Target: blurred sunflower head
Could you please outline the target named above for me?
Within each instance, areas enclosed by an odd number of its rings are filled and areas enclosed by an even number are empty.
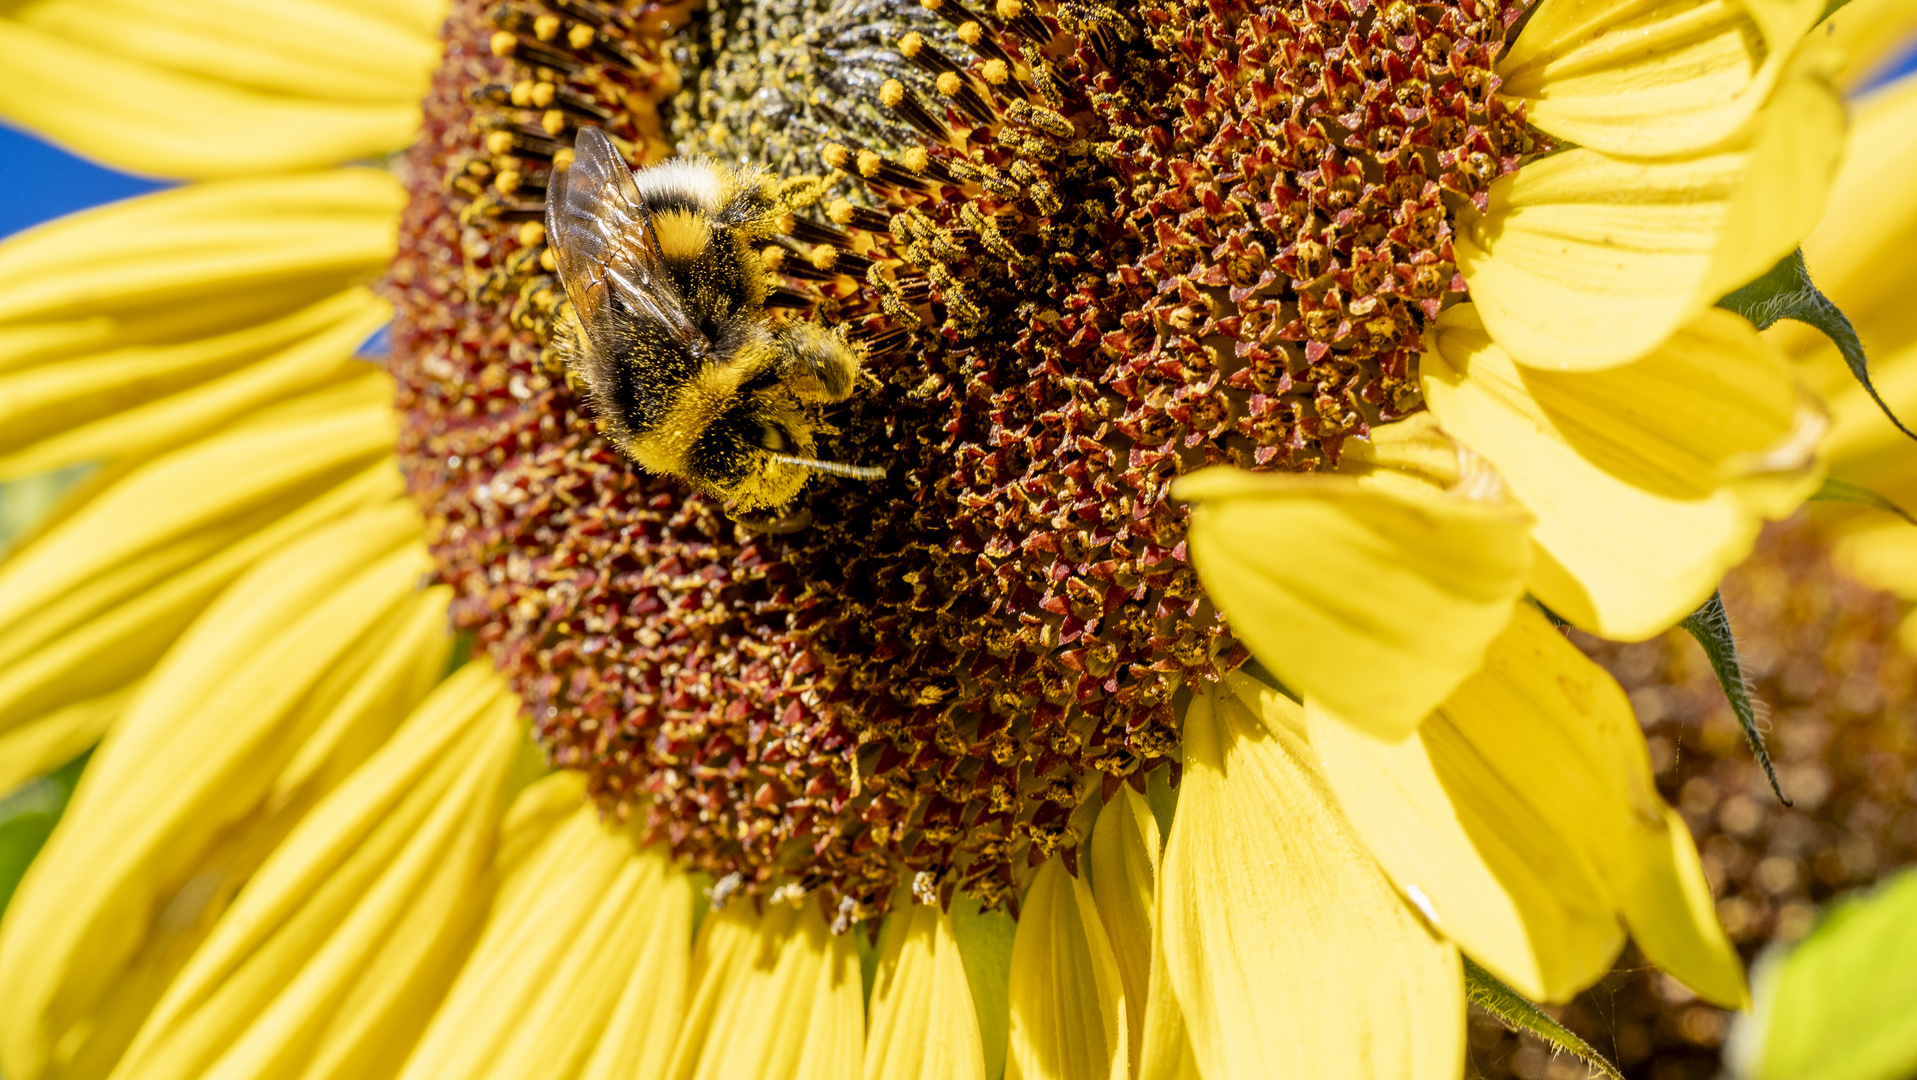
[[[1816,486],[1823,410],[1778,351],[1715,301],[1790,254],[1820,214],[1845,124],[1828,57],[1800,47],[1820,3],[1249,5],[849,2],[694,11],[685,5],[454,2],[424,83],[425,13],[310,0],[228,21],[158,3],[117,37],[79,0],[0,19],[0,49],[61,42],[47,86],[119,86],[133,111],[0,106],[112,161],[214,180],[55,224],[0,249],[6,475],[107,462],[0,570],[0,738],[24,779],[101,740],[65,817],[0,924],[0,1067],[17,1080],[56,1076],[1459,1075],[1465,954],[1527,996],[1562,1001],[1606,970],[1630,932],[1649,957],[1714,1002],[1746,996],[1687,831],[1656,793],[1630,703],[1539,610],[1613,639],[1648,638],[1700,605],[1757,532]],[[544,236],[545,196],[591,126],[638,167],[679,149],[822,184],[763,248],[767,321],[810,320],[859,344],[870,379],[817,417],[821,457],[885,467],[882,481],[811,480],[803,532],[754,534],[677,479],[645,472],[608,443],[553,341],[568,302]],[[388,116],[416,99],[420,137],[386,168],[281,173],[393,148]],[[199,103],[177,137],[118,144],[115,132],[171,101]],[[302,142],[268,118],[335,116],[338,136]],[[349,356],[391,312],[382,373]],[[448,662],[447,614],[483,660]]]

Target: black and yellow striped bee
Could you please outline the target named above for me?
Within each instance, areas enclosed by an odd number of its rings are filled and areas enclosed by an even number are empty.
[[[810,521],[809,511],[792,505],[812,472],[875,480],[884,470],[814,459],[819,406],[848,398],[862,373],[862,350],[838,333],[799,319],[775,326],[764,310],[768,277],[755,246],[773,235],[786,208],[769,180],[701,159],[673,161],[632,172],[603,131],[582,127],[571,166],[555,172],[548,193],[546,234],[571,307],[554,342],[576,380],[584,385],[602,433],[644,469],[682,478],[698,490],[723,500],[736,521],[763,531],[793,531]]]

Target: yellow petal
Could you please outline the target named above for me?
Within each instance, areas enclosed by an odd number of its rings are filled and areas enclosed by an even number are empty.
[[[1163,935],[1154,931],[1152,943],[1151,972],[1137,1075],[1141,1080],[1201,1080],[1197,1060],[1177,997],[1173,990],[1164,951]]]
[[[1200,1071],[1209,1080],[1241,1077],[1314,1076],[1414,1078],[1459,1076],[1462,1065],[1464,1014],[1461,964],[1454,948],[1435,939],[1397,894],[1355,836],[1311,762],[1314,754],[1295,733],[1297,707],[1274,694],[1263,699],[1265,706],[1294,714],[1267,720],[1253,714],[1235,692],[1205,685],[1196,689],[1184,725],[1185,767],[1177,813],[1163,861],[1159,913],[1162,954]]]
[[[849,934],[832,935],[816,904],[768,903],[762,916],[742,901],[708,916],[700,927],[692,956],[692,985],[685,1020],[666,1075],[675,1079],[753,1077],[769,1080],[831,1080],[860,1075],[865,1021],[857,948]],[[969,1002],[965,1002],[965,1023],[972,1024]]]
[[[1090,887],[1082,877],[1068,874],[1061,860],[1053,859],[1040,868],[1023,902],[1012,956],[1010,1048],[1006,1076],[1012,1080],[1124,1080],[1128,1074],[1129,1022],[1119,969],[1104,931]]]
[[[1099,812],[1089,849],[1092,892],[1120,974],[1125,1000],[1128,1031],[1131,1037],[1129,1053],[1135,1070],[1140,1060],[1150,983],[1156,885],[1161,847],[1160,830],[1145,797],[1126,786]]]
[[[1462,211],[1455,243],[1459,265],[1487,328],[1512,357],[1528,365],[1561,370],[1587,370],[1619,365],[1647,354],[1728,292],[1754,279],[1795,248],[1817,221],[1841,151],[1844,119],[1842,102],[1823,76],[1812,70],[1787,77],[1750,131],[1722,149],[1661,159],[1629,159],[1579,147],[1542,158],[1492,185],[1488,212]]]
[[[1813,38],[1826,39],[1845,57],[1838,82],[1850,94],[1854,95],[1860,85],[1871,81],[1895,65],[1917,30],[1917,7],[1908,0],[1850,0],[1813,31]]]
[[[1394,743],[1377,739],[1308,707],[1311,743],[1348,818],[1402,893],[1426,911],[1435,927],[1480,963],[1531,999],[1564,1002],[1608,970],[1624,939],[1612,902],[1574,847],[1540,825],[1527,809],[1497,819],[1473,810],[1504,795],[1495,777],[1458,768],[1455,760],[1469,748],[1457,747],[1441,711],[1424,725],[1419,736]],[[1433,764],[1433,743],[1448,752],[1443,776]],[[1453,792],[1450,785],[1481,784],[1485,790]]]
[[[1532,535],[1540,553],[1532,565],[1530,588],[1550,609],[1587,630],[1615,639],[1640,640],[1662,631],[1710,597],[1724,572],[1748,553],[1764,516],[1795,508],[1767,504],[1772,480],[1792,477],[1800,500],[1818,479],[1802,424],[1821,430],[1786,361],[1743,320],[1720,310],[1705,311],[1644,359],[1602,371],[1556,372],[1517,365],[1484,328],[1473,305],[1459,305],[1440,317],[1420,368],[1425,398],[1445,430],[1488,460],[1537,521]],[[1744,483],[1762,477],[1753,496]]]
[[[477,944],[402,1073],[401,1078],[574,1077],[595,1057],[615,1076],[654,1076],[663,1068],[684,1012],[693,897],[689,881],[658,850],[638,850],[624,833],[603,823],[596,808],[586,801],[578,774],[553,774],[521,799],[537,805],[560,793],[572,810],[556,820],[542,807],[524,814],[516,803],[501,848],[524,848],[507,871]]]
[[[1523,101],[1529,122],[1573,144],[1604,153],[1641,157],[1680,154],[1708,148],[1733,136],[1769,98],[1796,45],[1824,9],[1820,0],[1697,0],[1652,6],[1629,0],[1542,0],[1498,67],[1504,96]]]
[[[236,882],[213,854],[243,864],[262,833],[239,826],[274,799],[259,829],[283,828],[323,791],[315,783],[291,792],[278,783],[308,737],[325,737],[341,747],[368,750],[412,707],[408,695],[426,689],[419,673],[444,662],[443,623],[423,622],[433,633],[421,636],[422,606],[444,607],[446,593],[416,594],[418,577],[428,564],[409,505],[362,512],[310,534],[255,567],[222,595],[173,647],[92,761],[59,827],[27,876],[0,930],[0,996],[10,1007],[0,1021],[0,1065],[13,1077],[36,1077],[62,1039],[94,1009],[159,919],[191,923]],[[337,778],[336,770],[308,769],[319,780]]]
[[[11,792],[29,779],[43,774],[74,758],[96,743],[122,713],[134,690],[129,687],[114,692],[61,707],[31,722],[0,734],[0,792]]]
[[[862,1076],[866,1080],[983,1080],[987,1073],[980,1033],[963,962],[949,919],[934,906],[902,903],[887,916],[879,945],[878,967],[870,998]]]
[[[435,36],[380,17],[375,11],[317,0],[277,0],[265,4],[234,0],[41,0],[10,13],[12,20],[100,54],[287,98],[373,105],[409,103],[422,97],[439,55]]]
[[[1488,651],[1484,669],[1467,681],[1420,729],[1423,745],[1461,826],[1528,919],[1548,927],[1548,912],[1527,897],[1544,888],[1570,911],[1596,902],[1616,912],[1649,958],[1709,1000],[1734,1008],[1747,1001],[1741,965],[1718,924],[1690,835],[1656,794],[1642,732],[1620,687],[1534,610],[1522,606],[1509,631]],[[1451,888],[1454,879],[1438,876],[1427,890]],[[1576,953],[1568,953],[1559,970],[1575,970]]]
[[[390,307],[363,288],[357,288],[287,318],[222,337],[175,346],[135,347],[105,355],[46,364],[0,379],[0,479],[124,456],[148,456],[204,433],[270,403],[337,381],[368,374],[367,365],[351,360],[358,345],[390,318]]]
[[[9,238],[0,249],[0,326],[39,328],[65,320],[152,319],[163,333],[138,339],[108,338],[113,344],[189,339],[248,324],[230,311],[167,312],[163,305],[217,301],[227,290],[239,294],[238,315],[247,317],[264,305],[260,293],[297,294],[278,311],[288,313],[347,287],[354,278],[379,271],[390,257],[405,192],[389,173],[355,167],[308,174],[197,184],[83,212]],[[29,335],[23,341],[38,348],[8,350],[0,368],[11,369],[46,358],[50,343]],[[60,340],[55,355],[69,354],[73,343]]]
[[[126,171],[189,178],[205,178],[294,171],[382,155],[406,146],[418,127],[425,72],[411,59],[414,92],[370,101],[269,92],[108,51],[11,19],[0,19],[0,63],[10,74],[0,85],[0,116],[87,156]],[[253,57],[252,70],[270,72],[285,61],[284,55]],[[190,66],[220,67],[222,60],[198,48]],[[133,29],[133,40],[158,42]],[[241,21],[260,19],[255,9]],[[114,44],[128,45],[119,33]],[[224,62],[231,67],[231,47]]]
[[[1528,562],[1527,518],[1514,506],[1449,495],[1387,490],[1346,477],[1256,474],[1216,467],[1178,480],[1174,497],[1195,502],[1188,544],[1209,596],[1228,617],[1234,634],[1284,682],[1351,722],[1388,737],[1403,737],[1478,664],[1483,648],[1507,623]]]
[[[502,782],[522,738],[517,702],[488,667],[473,664],[441,685],[381,748],[311,812],[262,865],[164,996],[114,1074],[127,1080],[359,1077],[390,1063],[394,1051],[409,1044],[452,977],[487,896],[480,883],[501,810]]]
[[[1837,539],[1832,551],[1833,561],[1846,573],[1872,586],[1907,600],[1917,597],[1917,532],[1907,523],[1891,517],[1845,530]]]
[[[983,910],[974,898],[960,894],[954,898],[948,914],[953,939],[957,945],[978,1025],[987,1080],[999,1080],[1005,1073],[1010,1023],[1010,975],[1017,922],[1003,910]]]
[[[1888,375],[1891,354],[1917,344],[1917,305],[1909,304],[1909,283],[1917,278],[1917,189],[1908,179],[1917,172],[1917,100],[1917,81],[1906,77],[1855,102],[1843,166],[1834,185],[1828,209],[1803,244],[1806,263],[1818,287],[1852,320],[1880,382]],[[1821,353],[1825,379],[1816,387],[1827,394],[1862,393],[1826,337],[1808,327],[1785,321],[1770,332],[1788,339],[1787,350],[1798,359]],[[1855,0],[1832,18],[1839,25],[1868,0]],[[1879,417],[1875,421],[1890,433],[1891,427]]]

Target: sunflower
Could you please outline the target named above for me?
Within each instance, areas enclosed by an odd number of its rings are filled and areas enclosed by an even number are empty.
[[[1226,5],[781,3],[700,16],[685,5],[479,4],[413,5],[316,0],[240,8],[47,0],[0,19],[5,115],[110,162],[200,182],[51,224],[0,247],[0,476],[102,463],[0,566],[0,733],[12,782],[99,747],[0,924],[0,1066],[12,1080],[88,1076],[1459,1075],[1465,984],[1561,1001],[1605,971],[1629,932],[1649,957],[1713,1002],[1747,998],[1687,832],[1657,795],[1629,702],[1544,614],[1612,638],[1648,638],[1698,606],[1757,531],[1817,487],[1824,409],[1772,344],[1714,302],[1790,254],[1817,219],[1844,134],[1832,53],[1802,46],[1822,3],[1513,3]],[[764,251],[778,314],[836,325],[866,349],[872,384],[820,421],[837,460],[887,463],[882,483],[813,482],[808,531],[753,535],[672,479],[638,472],[600,437],[550,345],[566,297],[544,254],[543,192],[588,124],[640,165],[679,145],[830,181]],[[353,353],[390,316],[392,328],[377,371]],[[398,150],[384,168],[333,166]]]

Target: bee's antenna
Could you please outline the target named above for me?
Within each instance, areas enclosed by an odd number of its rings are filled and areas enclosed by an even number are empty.
[[[780,454],[772,454],[770,460],[852,479],[871,481],[883,478],[886,474],[884,467],[864,467]]]

